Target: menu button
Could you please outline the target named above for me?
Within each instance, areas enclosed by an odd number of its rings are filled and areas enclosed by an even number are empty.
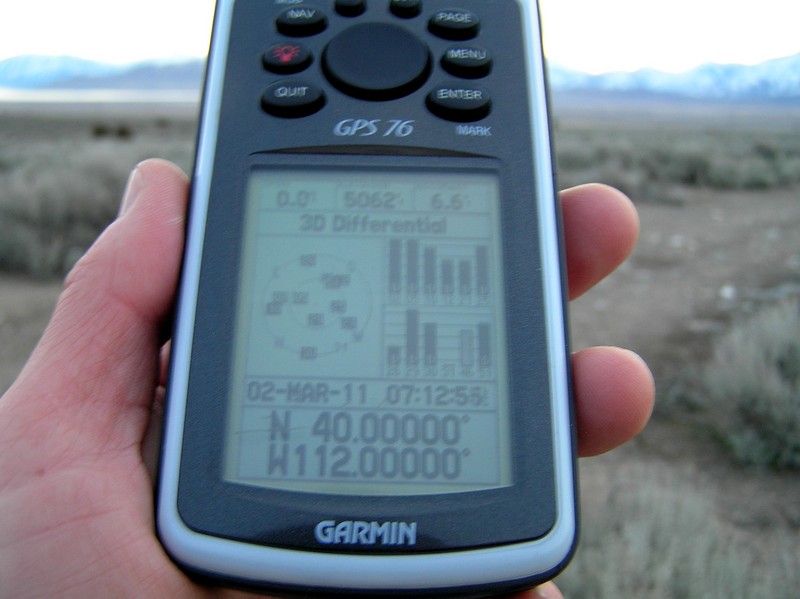
[[[467,45],[457,45],[449,48],[442,57],[441,63],[443,68],[450,74],[460,77],[473,79],[483,77],[490,73],[492,65],[492,59],[490,53],[485,49],[479,46]]]

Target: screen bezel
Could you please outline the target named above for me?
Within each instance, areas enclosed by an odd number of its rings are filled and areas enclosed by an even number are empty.
[[[231,169],[227,176],[212,181],[212,197],[228,199],[210,203],[208,221],[215,223],[206,232],[190,370],[187,408],[177,505],[183,521],[194,531],[250,543],[281,547],[341,551],[341,547],[322,548],[314,539],[313,526],[321,520],[416,521],[420,532],[415,547],[347,546],[349,552],[435,551],[519,542],[543,537],[555,524],[557,512],[550,397],[549,356],[538,248],[540,244],[535,193],[531,185],[532,173],[523,173],[497,159],[460,156],[359,156],[362,168],[465,171],[482,170],[495,173],[500,182],[502,201],[500,211],[504,273],[511,439],[512,484],[498,489],[431,495],[393,496],[359,496],[281,491],[225,482],[222,476],[227,398],[241,249],[229,240],[241,240],[247,177],[251,168],[275,166],[340,168],[353,164],[353,155],[264,153],[253,155],[248,163]]]

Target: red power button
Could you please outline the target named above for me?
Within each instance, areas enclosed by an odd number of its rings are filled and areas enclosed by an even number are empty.
[[[271,72],[283,74],[296,73],[302,71],[310,65],[312,60],[311,52],[303,45],[291,43],[273,45],[262,55],[262,61],[265,68]]]

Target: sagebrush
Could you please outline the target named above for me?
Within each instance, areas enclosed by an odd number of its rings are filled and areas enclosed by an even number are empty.
[[[782,469],[800,469],[800,299],[792,298],[762,309],[753,316],[735,323],[727,333],[715,339],[712,359],[700,369],[698,389],[693,402],[704,411],[714,431],[737,459],[745,463]]]
[[[160,117],[145,115],[112,116],[100,118],[89,115],[17,115],[0,119],[0,272],[22,274],[38,278],[61,277],[115,216],[128,174],[137,163],[148,157],[160,157],[174,161],[185,169],[190,168],[195,128],[193,112],[167,120]]]
[[[597,180],[612,185],[638,200],[680,204],[685,201],[687,188],[703,188],[729,190],[761,190],[790,187],[800,183],[800,131],[754,131],[744,135],[739,131],[719,129],[670,128],[562,125],[556,131],[556,143],[560,182],[564,187]]]
[[[776,522],[766,524],[768,535],[754,536],[747,529],[732,526],[708,489],[698,486],[698,480],[713,485],[714,475],[682,472],[678,469],[655,468],[644,462],[626,463],[613,471],[611,480],[598,480],[590,475],[584,482],[582,508],[582,536],[575,559],[557,580],[565,596],[571,599],[651,598],[666,599],[749,599],[755,597],[789,598],[795,596],[800,580],[797,555],[800,550],[800,536]]]

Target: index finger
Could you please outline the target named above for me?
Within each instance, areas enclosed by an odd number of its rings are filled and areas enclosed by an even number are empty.
[[[588,184],[562,191],[561,196],[569,293],[570,300],[577,298],[609,274],[630,255],[637,241],[639,230],[639,219],[635,208],[630,200],[621,192],[611,187],[599,184]]]

